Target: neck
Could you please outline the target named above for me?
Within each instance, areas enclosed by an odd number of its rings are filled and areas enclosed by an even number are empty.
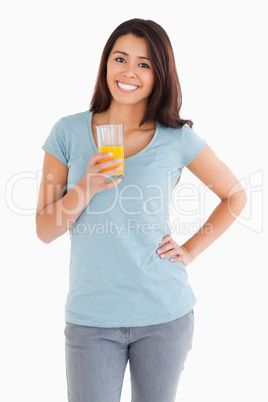
[[[146,104],[126,105],[119,104],[113,100],[108,110],[102,113],[102,119],[105,120],[105,124],[124,124],[124,132],[128,132],[133,130],[146,129],[148,126],[148,122],[140,127],[139,126],[141,121],[145,113],[146,108]]]

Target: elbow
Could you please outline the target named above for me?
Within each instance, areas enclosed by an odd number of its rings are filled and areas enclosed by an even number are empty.
[[[36,234],[37,238],[43,242],[43,243],[48,244],[52,242],[53,240],[53,239],[49,233],[49,231],[45,229],[47,228],[41,223],[45,223],[41,221],[40,220],[40,219],[37,215],[36,218]]]
[[[242,209],[246,206],[248,199],[247,194],[245,190],[243,190],[242,199],[242,206],[243,204]]]
[[[243,189],[238,192],[231,195],[228,199],[229,211],[230,211],[232,215],[238,217],[245,207],[247,203],[247,194],[245,190]]]
[[[39,240],[41,240],[43,243],[47,244],[51,243],[53,239],[50,238],[37,227],[36,230],[36,234]]]
[[[238,200],[237,201],[240,207],[241,211],[243,210],[247,203],[247,194],[245,190],[244,189],[242,190],[238,193],[237,192],[237,196]]]

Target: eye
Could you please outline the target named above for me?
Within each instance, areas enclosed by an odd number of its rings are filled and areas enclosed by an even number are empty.
[[[150,68],[148,64],[144,63],[140,63],[139,66],[141,66],[143,68],[148,68],[149,69]]]
[[[119,57],[115,59],[117,62],[122,63],[126,63],[125,59],[121,57]]]

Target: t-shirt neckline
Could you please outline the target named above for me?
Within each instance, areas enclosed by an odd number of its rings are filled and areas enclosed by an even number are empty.
[[[125,158],[124,159],[125,162],[131,161],[136,158],[139,157],[149,149],[153,144],[156,140],[158,136],[159,132],[159,124],[160,123],[156,122],[156,129],[153,137],[147,146],[137,153],[129,157]],[[91,125],[92,117],[92,113],[93,112],[89,111],[88,126],[88,133],[90,141],[91,144],[94,151],[94,152],[98,153],[99,151],[95,143],[93,135]]]

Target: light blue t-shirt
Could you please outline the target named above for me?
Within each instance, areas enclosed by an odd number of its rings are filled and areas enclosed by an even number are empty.
[[[181,129],[168,128],[157,123],[155,134],[151,141],[143,150],[132,156],[124,159],[125,177],[119,185],[111,189],[95,194],[70,230],[71,248],[69,280],[69,289],[65,309],[65,318],[67,322],[82,325],[100,327],[128,327],[152,325],[171,321],[184,315],[192,309],[196,300],[188,281],[186,269],[182,262],[171,262],[168,258],[160,259],[156,251],[163,236],[172,235],[169,219],[170,205],[172,198],[172,191],[181,173],[182,168],[190,163],[206,145],[206,141],[199,136],[186,124]],[[42,148],[52,154],[68,167],[68,175],[67,192],[84,176],[91,156],[98,151],[91,130],[92,113],[88,111],[61,118],[53,127]]]

